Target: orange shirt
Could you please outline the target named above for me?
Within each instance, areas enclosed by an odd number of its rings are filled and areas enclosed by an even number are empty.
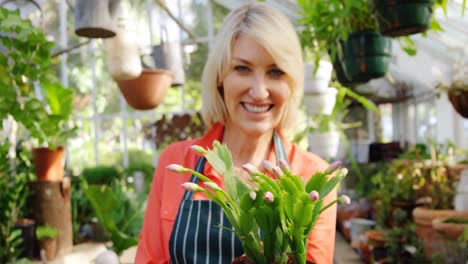
[[[167,147],[160,156],[149,195],[145,217],[139,241],[135,263],[169,263],[169,242],[172,230],[178,211],[180,202],[185,190],[180,185],[190,180],[190,174],[180,174],[167,170],[166,166],[174,163],[194,169],[199,155],[189,147],[193,145],[197,145],[210,149],[213,141],[222,139],[223,124],[217,124],[201,138],[174,143]],[[334,205],[321,214],[309,237],[307,253],[307,259],[319,264],[333,263],[336,217],[336,205]],[[292,173],[304,176],[305,181],[316,172],[325,170],[328,165],[323,159],[311,153],[305,151],[290,143],[283,135],[279,133],[288,156]],[[206,162],[203,174],[223,187],[224,183],[222,177]],[[336,198],[336,189],[324,198],[324,206]],[[269,154],[268,160],[276,164],[274,149],[272,148]],[[203,195],[195,194],[193,199],[208,199]]]

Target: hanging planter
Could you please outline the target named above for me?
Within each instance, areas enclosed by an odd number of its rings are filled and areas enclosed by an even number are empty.
[[[161,43],[153,47],[152,55],[156,68],[163,69],[167,70],[173,73],[172,86],[177,86],[182,85],[185,81],[185,76],[182,59],[181,52],[181,48],[179,43],[174,41],[169,41],[168,34],[167,30],[163,26],[161,29]]]
[[[311,93],[305,94],[303,98],[303,102],[307,110],[307,114],[319,114],[330,115],[332,112],[336,102],[336,97],[338,93],[337,89],[333,87],[330,87],[319,93]]]
[[[379,33],[374,31],[361,31],[351,34],[346,42],[341,43],[342,52],[339,56],[346,79],[352,82],[366,82],[374,78],[378,78],[384,76],[388,70],[391,58],[391,39],[383,36]]]
[[[323,158],[327,159],[331,159],[335,158],[338,154],[339,147],[340,143],[340,133],[337,131],[329,131],[327,132],[320,132],[322,133],[315,132],[309,133],[308,138],[309,147],[309,151]]]
[[[304,85],[304,95],[310,94],[323,93],[327,91],[328,85],[331,79],[332,72],[333,68],[332,64],[329,62],[324,60],[320,60],[317,71],[315,73],[315,67],[314,63],[306,63],[304,67],[304,78],[305,76]]]
[[[373,2],[375,7],[376,15],[379,24],[380,30],[383,35],[394,37],[403,36],[419,33],[426,31],[430,25],[433,12],[434,1],[428,0],[374,0]]]
[[[44,148],[33,148],[33,155],[35,167],[36,174],[39,181],[62,181],[64,176],[65,149],[62,147],[58,147],[54,150],[48,148],[42,147]]]
[[[75,33],[79,36],[90,38],[108,38],[116,35],[116,23],[114,20],[114,16],[116,13],[120,4],[120,0],[101,0],[97,1],[93,0],[76,0],[75,11]]]
[[[110,73],[114,80],[128,80],[138,78],[142,72],[142,68],[138,44],[134,27],[130,26],[128,18],[125,18],[123,15],[118,18],[117,34],[115,37],[109,38],[104,40],[107,53],[107,62]]]
[[[460,90],[450,89],[448,92],[448,98],[451,103],[453,107],[462,117],[467,118],[468,118],[468,90]]]
[[[144,69],[138,78],[130,80],[118,80],[117,83],[121,92],[129,105],[135,109],[140,110],[149,110],[154,108],[162,102],[172,82],[173,74],[168,71],[160,69]]]

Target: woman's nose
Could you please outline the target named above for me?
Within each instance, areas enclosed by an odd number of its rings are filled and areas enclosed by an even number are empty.
[[[253,97],[253,99],[262,100],[262,99],[266,99],[269,95],[269,91],[268,91],[266,82],[264,76],[256,76],[256,77],[253,81],[253,83],[249,91],[249,95]]]

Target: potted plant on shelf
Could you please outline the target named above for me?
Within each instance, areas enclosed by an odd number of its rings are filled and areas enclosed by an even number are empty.
[[[349,197],[342,196],[329,204],[323,204],[323,199],[346,175],[348,170],[339,168],[340,163],[334,163],[324,172],[319,172],[314,175],[306,182],[299,176],[291,173],[286,162],[282,161],[280,168],[264,161],[264,167],[276,178],[271,178],[251,164],[246,164],[242,167],[250,174],[250,184],[245,183],[234,175],[232,157],[227,147],[215,140],[212,150],[206,150],[199,146],[191,147],[205,157],[218,173],[224,176],[226,189],[224,190],[204,175],[176,164],[169,165],[167,169],[180,173],[191,173],[204,182],[204,187],[197,184],[188,182],[183,184],[183,187],[190,191],[204,193],[214,202],[220,206],[233,227],[232,230],[241,242],[246,256],[235,259],[232,263],[276,263],[306,263],[306,249],[308,236],[315,224],[320,214],[330,206],[338,201],[349,203]]]
[[[328,53],[334,65],[335,71],[338,68],[342,69],[347,81],[352,82],[366,82],[371,79],[381,77],[387,72],[391,54],[391,42],[390,38],[385,37],[380,34],[375,16],[366,0],[350,1],[345,3],[343,0],[323,1],[299,1],[298,3],[301,9],[299,22],[304,28],[301,34],[301,41],[304,47],[312,51],[315,58],[316,66],[324,53]]]
[[[41,251],[44,250],[46,259],[47,260],[49,261],[54,260],[57,254],[57,239],[56,239],[59,233],[58,229],[52,226],[46,225],[41,225],[43,226],[38,226],[36,229],[36,238],[39,240],[40,244]]]

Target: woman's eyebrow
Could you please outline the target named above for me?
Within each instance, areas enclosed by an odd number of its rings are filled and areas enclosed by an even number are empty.
[[[232,58],[233,62],[240,62],[247,65],[251,65],[253,64],[249,61],[245,59],[239,58]],[[273,63],[273,64],[266,66],[269,68],[279,68],[276,63]]]

